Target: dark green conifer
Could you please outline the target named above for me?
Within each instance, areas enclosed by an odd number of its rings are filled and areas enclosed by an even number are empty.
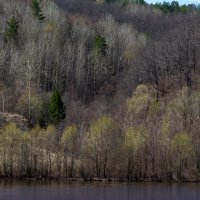
[[[40,20],[44,20],[45,18],[40,7],[38,0],[32,0],[32,1],[31,5],[34,16]]]
[[[57,124],[60,121],[65,118],[65,108],[61,98],[60,92],[59,94],[58,90],[54,90],[56,91],[53,91],[51,98],[48,104],[48,122],[53,124]]]
[[[107,46],[105,38],[100,35],[96,35],[93,42],[93,49],[99,53],[105,54],[106,52]]]
[[[5,41],[7,42],[12,39],[16,39],[15,38],[17,34],[18,28],[18,23],[19,23],[16,18],[16,16],[15,18],[14,16],[10,18],[7,22],[7,26],[5,31],[4,34]]]

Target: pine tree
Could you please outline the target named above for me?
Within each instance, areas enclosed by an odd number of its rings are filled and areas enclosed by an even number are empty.
[[[93,42],[93,48],[97,53],[101,53],[105,55],[107,47],[106,41],[105,38],[100,35],[96,35]]]
[[[17,34],[18,28],[18,23],[19,23],[16,18],[16,16],[15,18],[14,16],[10,18],[7,22],[7,26],[5,31],[4,34],[5,41],[7,42],[12,39],[16,39],[15,38]]]
[[[63,102],[62,103],[60,92],[59,94],[58,90],[54,90],[56,91],[53,91],[51,98],[48,105],[48,122],[51,123],[56,124],[61,120],[65,118],[65,108]]]
[[[40,20],[44,20],[45,18],[40,7],[38,0],[32,0],[32,4],[31,5],[33,12],[34,16],[38,18]]]

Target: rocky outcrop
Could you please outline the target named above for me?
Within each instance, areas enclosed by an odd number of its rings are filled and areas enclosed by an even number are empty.
[[[17,126],[18,127],[22,130],[26,130],[28,129],[30,125],[27,119],[24,117],[18,114],[14,113],[4,113],[0,112],[0,127],[1,127],[7,124],[11,123],[15,123]]]

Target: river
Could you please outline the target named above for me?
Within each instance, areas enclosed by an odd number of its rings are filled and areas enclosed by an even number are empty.
[[[119,184],[115,184],[91,183],[93,184],[87,183],[83,184],[77,183],[70,184],[62,182],[51,182],[11,181],[6,181],[2,180],[0,183],[0,200],[200,200],[200,184],[196,183],[145,183]]]

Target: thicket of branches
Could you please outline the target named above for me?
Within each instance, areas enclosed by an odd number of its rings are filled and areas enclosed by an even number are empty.
[[[122,4],[76,0],[56,1],[46,0],[42,1],[0,0],[0,93],[1,97],[0,106],[2,112],[16,112],[26,117],[33,126],[31,130],[22,132],[13,124],[7,125],[0,130],[0,154],[1,158],[0,167],[0,176],[52,177],[63,177],[103,178],[116,177],[131,180],[150,178],[154,180],[163,179],[184,179],[198,178],[200,163],[200,136],[199,132],[200,102],[199,81],[200,59],[200,14],[197,8],[167,14],[151,5],[135,3]]]

